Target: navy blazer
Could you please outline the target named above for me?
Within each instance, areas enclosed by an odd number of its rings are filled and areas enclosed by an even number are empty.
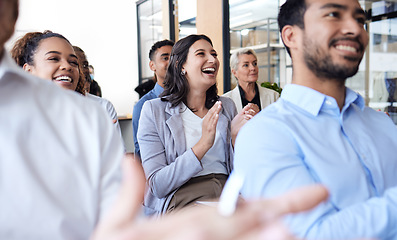
[[[182,103],[175,107],[171,107],[171,103],[163,101],[159,98],[145,102],[142,110],[137,134],[138,142],[140,147],[142,164],[148,183],[149,190],[146,194],[144,203],[145,207],[145,214],[150,215],[164,213],[174,193],[185,183],[203,169],[201,163],[197,158],[191,149],[186,149],[186,144],[182,119],[180,114],[185,108]],[[234,102],[230,99],[225,97],[219,97],[222,104],[222,109],[219,115],[219,119],[217,124],[217,128],[225,145],[225,155],[227,171],[229,174],[233,167],[233,150],[231,142],[231,122],[237,112]]]

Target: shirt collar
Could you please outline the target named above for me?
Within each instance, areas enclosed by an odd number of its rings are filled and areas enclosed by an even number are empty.
[[[158,97],[164,90],[163,87],[162,87],[157,83],[156,83],[153,89],[154,94]]]
[[[364,110],[365,105],[365,101],[363,97],[359,94],[349,88],[346,88],[346,90],[345,103],[344,108],[348,107],[349,105],[353,103],[358,106],[361,110]]]
[[[328,96],[310,88],[304,86],[293,84],[289,84],[284,87],[281,96],[281,98],[296,105],[301,108],[313,115],[317,116],[322,109],[331,108],[338,108],[336,101],[333,97]],[[365,105],[362,97],[351,89],[346,88],[346,93],[345,102],[342,112],[346,109],[353,103],[357,105],[362,111]]]
[[[4,51],[3,54],[3,56],[1,56],[0,69],[0,82],[1,82],[8,78],[5,77],[7,73],[12,73],[12,72],[16,73],[21,71],[21,68],[15,64],[14,60]]]

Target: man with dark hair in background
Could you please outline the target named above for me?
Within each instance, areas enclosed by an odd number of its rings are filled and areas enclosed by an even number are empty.
[[[166,39],[161,41],[156,42],[151,48],[149,52],[149,58],[150,60],[149,65],[150,69],[154,72],[154,76],[156,81],[154,88],[142,97],[135,105],[133,109],[132,121],[133,127],[133,136],[134,140],[135,152],[140,157],[140,152],[139,145],[137,139],[137,133],[141,111],[143,105],[146,101],[157,98],[163,91],[164,82],[169,60],[174,42]]]

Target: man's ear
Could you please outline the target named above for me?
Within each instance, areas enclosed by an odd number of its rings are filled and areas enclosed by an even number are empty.
[[[281,32],[281,36],[283,41],[285,45],[291,49],[295,49],[298,48],[299,40],[299,36],[301,32],[301,29],[297,26],[288,25],[284,26]]]
[[[22,69],[28,72],[31,72],[32,70],[32,66],[27,63],[25,63],[22,68],[24,68]]]
[[[149,62],[149,66],[151,70],[155,72],[156,70],[155,65],[154,67],[154,63],[152,60]]]

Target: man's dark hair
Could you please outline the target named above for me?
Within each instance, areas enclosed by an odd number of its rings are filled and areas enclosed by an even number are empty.
[[[149,52],[149,58],[152,62],[153,61],[155,53],[157,50],[158,49],[164,46],[169,46],[173,47],[174,43],[173,41],[165,39],[166,40],[159,41],[155,43],[154,43]]]
[[[278,23],[281,34],[283,28],[287,25],[295,26],[293,25],[295,25],[302,29],[304,29],[304,15],[306,11],[307,8],[305,0],[287,0],[280,8],[279,14],[278,17]],[[289,54],[290,56],[290,49],[284,44]]]

